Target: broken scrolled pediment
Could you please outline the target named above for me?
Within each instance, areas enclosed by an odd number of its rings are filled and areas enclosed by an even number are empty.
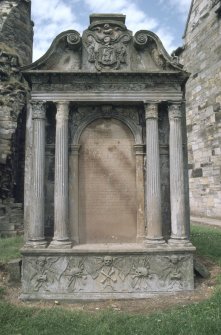
[[[82,42],[80,34],[74,30],[70,30],[64,32],[57,36],[51,45],[48,51],[39,59],[30,66],[23,68],[25,69],[27,68],[33,70],[45,70],[68,71],[75,71],[81,69],[81,48]]]
[[[176,59],[169,56],[157,35],[147,30],[140,30],[133,35],[131,31],[126,28],[125,21],[125,15],[119,14],[92,14],[90,17],[90,25],[83,33],[82,38],[77,31],[73,30],[66,31],[57,36],[49,49],[44,56],[30,66],[23,69],[26,70],[49,70],[67,72],[76,71],[99,72],[151,72],[182,71],[182,66],[177,63]]]
[[[182,66],[178,63],[176,59],[171,57],[164,48],[162,43],[156,34],[147,30],[140,30],[134,35],[133,40],[134,46],[138,53],[143,63],[148,65],[147,61],[148,55],[150,56],[152,61],[153,61],[156,68],[160,70],[169,70],[167,71],[174,70],[181,70]]]

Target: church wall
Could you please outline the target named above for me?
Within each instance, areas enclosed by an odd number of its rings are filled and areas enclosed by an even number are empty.
[[[216,12],[220,5],[219,1],[200,0],[195,0],[192,7],[186,32],[184,39],[184,50],[180,56],[180,60],[184,65],[184,69],[192,74],[186,84],[186,104],[187,122],[188,140],[189,174],[190,198],[191,214],[194,216],[221,218],[221,110],[221,41],[220,37],[221,31],[221,21],[219,16]]]

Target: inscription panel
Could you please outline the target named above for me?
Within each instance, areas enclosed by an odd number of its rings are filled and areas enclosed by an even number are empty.
[[[121,122],[113,118],[105,119],[105,118],[94,121],[86,128],[81,136],[80,141],[81,146],[79,164],[79,221],[80,243],[113,242],[133,242],[136,238],[136,195],[135,172],[135,156],[133,147],[134,143],[134,139],[132,134],[128,127]]]

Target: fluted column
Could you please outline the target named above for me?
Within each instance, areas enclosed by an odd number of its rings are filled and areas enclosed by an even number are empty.
[[[44,186],[45,164],[45,102],[37,102],[33,101],[32,104],[33,139],[32,154],[32,169],[31,206],[31,211],[29,229],[29,236],[27,244],[34,247],[45,247],[46,243],[44,235],[44,211],[45,201]]]
[[[145,230],[144,209],[144,146],[145,145],[139,144],[134,145],[134,146],[136,158],[136,192],[137,212],[137,242],[141,242],[144,240],[145,236]]]
[[[55,180],[54,203],[55,214],[54,217],[54,237],[50,247],[61,248],[67,248],[71,247],[71,243],[68,236],[68,123],[69,107],[67,102],[57,102],[56,125],[56,132],[55,155]]]
[[[146,167],[146,200],[147,222],[147,230],[146,241],[150,243],[164,243],[162,235],[162,224],[161,201],[161,194],[160,171],[159,141],[158,130],[158,104],[154,102],[152,103],[144,103],[145,108],[146,130],[146,158],[147,162]]]
[[[182,131],[182,119],[181,106],[180,102],[176,103],[172,103],[169,107],[170,138],[169,140],[170,156],[170,190],[171,212],[171,238],[169,242],[173,243],[180,242],[187,240],[187,224],[186,220],[185,199],[184,176],[183,150]]]

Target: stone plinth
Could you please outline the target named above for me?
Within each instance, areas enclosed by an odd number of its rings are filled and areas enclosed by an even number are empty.
[[[89,300],[112,299],[144,298],[156,293],[177,292],[185,290],[193,290],[194,286],[193,273],[193,251],[196,249],[192,247],[184,248],[173,248],[168,246],[156,248],[151,248],[145,249],[139,244],[117,244],[108,246],[104,244],[95,244],[75,247],[70,250],[51,250],[43,253],[38,251],[23,251],[23,286],[21,299],[26,300],[38,299],[65,300]]]

